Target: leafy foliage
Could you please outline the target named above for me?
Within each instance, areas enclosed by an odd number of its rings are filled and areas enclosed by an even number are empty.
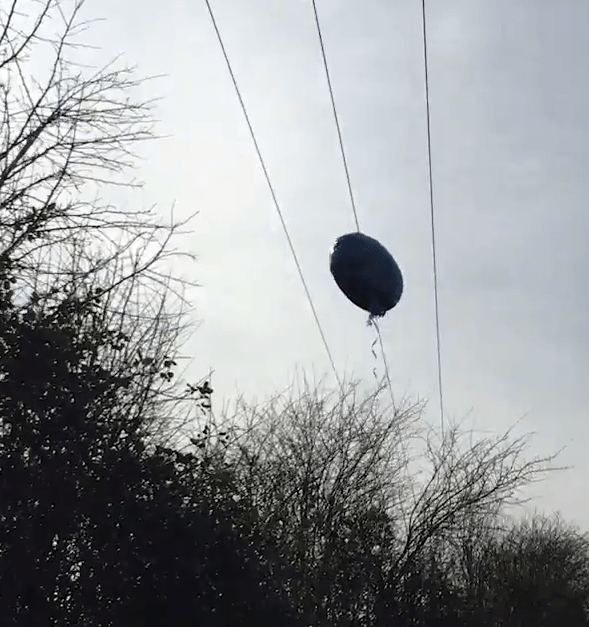
[[[116,374],[104,368],[96,357],[109,341],[108,330],[95,328],[93,307],[82,308],[65,299],[62,306],[49,313],[18,309],[5,302],[1,312],[3,355],[0,365],[0,585],[0,613],[12,625],[51,624],[104,625],[242,625],[255,615],[257,624],[273,625],[289,617],[270,569],[263,540],[254,533],[255,511],[245,499],[235,498],[239,491],[230,468],[205,462],[195,454],[184,454],[162,446],[146,447],[140,420],[128,415],[125,400],[141,375],[133,370]]]

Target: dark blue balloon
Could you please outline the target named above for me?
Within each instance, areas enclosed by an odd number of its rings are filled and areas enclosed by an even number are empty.
[[[363,310],[370,312],[371,317],[380,317],[398,304],[403,292],[403,277],[397,264],[389,252],[376,240],[361,233],[349,233],[338,238],[330,255],[330,269],[336,283],[350,301]]]

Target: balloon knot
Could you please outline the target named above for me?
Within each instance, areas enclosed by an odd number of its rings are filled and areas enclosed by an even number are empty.
[[[385,315],[386,311],[385,313],[370,313],[368,317],[367,324],[367,326],[372,326],[373,323],[375,319],[381,318]]]

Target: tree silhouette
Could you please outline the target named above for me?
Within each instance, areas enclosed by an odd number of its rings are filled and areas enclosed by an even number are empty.
[[[484,571],[486,575],[493,612],[517,627],[530,624],[552,627],[559,625],[584,626],[588,624],[587,610],[589,606],[589,539],[571,525],[566,525],[557,517],[535,516],[529,520],[524,520],[493,539],[485,554]]]
[[[237,499],[232,472],[222,461],[180,452],[173,447],[184,425],[196,419],[211,391],[207,385],[196,399],[175,376],[176,357],[187,327],[187,304],[182,290],[189,284],[171,277],[164,265],[176,253],[169,245],[182,224],[161,225],[151,212],[124,212],[89,198],[100,184],[116,184],[129,166],[133,145],[151,137],[150,103],[134,103],[131,93],[137,84],[130,70],[106,68],[90,74],[70,60],[79,31],[81,3],[14,1],[1,11],[0,162],[0,603],[1,622],[7,625],[228,625],[289,623],[290,611],[280,592],[278,554],[254,527],[255,511],[246,499]],[[47,63],[39,81],[30,77],[30,55]]]
[[[130,364],[126,371],[106,369],[97,356],[113,335],[97,326],[100,308],[86,306],[87,300],[69,297],[54,311],[35,310],[33,306],[12,307],[6,297],[1,312],[3,353],[0,362],[0,612],[6,624],[147,625],[241,625],[250,621],[270,625],[289,620],[289,610],[280,590],[277,566],[255,524],[256,512],[249,501],[238,496],[241,491],[230,466],[206,458],[147,443],[141,415],[128,412],[130,394],[143,395],[142,371]]]
[[[422,405],[406,403],[391,411],[379,402],[383,387],[361,396],[354,383],[341,396],[305,382],[302,390],[278,396],[260,406],[239,402],[233,415],[225,415],[218,428],[237,430],[226,455],[233,459],[248,494],[260,512],[259,525],[280,544],[296,566],[296,578],[289,583],[291,599],[309,624],[329,626],[350,625],[446,625],[463,619],[465,587],[456,574],[454,542],[465,534],[474,533],[473,521],[495,524],[502,508],[517,501],[518,490],[550,470],[552,458],[527,458],[527,438],[513,438],[510,432],[469,444],[458,426],[450,426],[442,439],[426,432],[425,451],[421,456],[421,476],[411,475],[405,444],[418,432]]]

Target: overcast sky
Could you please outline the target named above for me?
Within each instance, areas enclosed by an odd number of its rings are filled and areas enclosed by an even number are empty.
[[[534,430],[533,453],[546,454],[566,445],[560,461],[575,468],[535,488],[539,508],[556,509],[589,529],[589,323],[588,310],[589,156],[589,47],[586,42],[589,6],[586,0],[438,0],[428,2],[429,63],[443,382],[447,418],[462,419],[471,411],[469,423],[480,430],[502,432],[525,414],[517,433]],[[163,96],[157,111],[160,133],[171,136],[146,147],[139,173],[147,186],[124,201],[168,209],[175,200],[178,214],[200,210],[187,245],[199,255],[193,277],[203,285],[193,296],[202,325],[185,351],[196,358],[191,369],[196,379],[212,367],[217,404],[239,391],[260,397],[287,386],[298,368],[329,376],[330,367],[229,77],[203,0],[96,0],[87,4],[86,15],[106,18],[87,35],[102,48],[96,59],[121,54],[144,75],[167,75],[144,89],[145,96]],[[320,0],[318,5],[362,231],[380,240],[396,258],[405,276],[405,292],[399,305],[380,323],[395,393],[431,398],[424,420],[439,423],[421,13],[419,0]],[[366,327],[366,314],[347,301],[330,277],[328,259],[333,240],[354,226],[310,0],[210,0],[338,370],[373,383],[372,330]]]

